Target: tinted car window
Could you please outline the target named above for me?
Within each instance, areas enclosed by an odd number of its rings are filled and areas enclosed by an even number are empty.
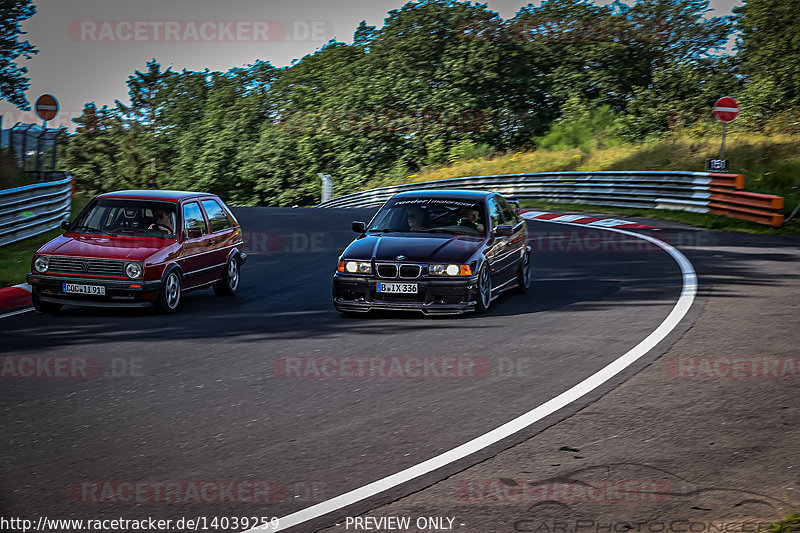
[[[485,216],[483,207],[478,202],[455,198],[431,197],[419,196],[392,199],[382,207],[368,227],[368,231],[383,232],[430,232],[479,234],[484,231]]]
[[[492,221],[492,226],[496,228],[497,227],[503,224],[504,220],[499,207],[494,196],[488,199],[489,214]]]
[[[176,212],[175,203],[132,199],[113,199],[101,198],[91,204],[89,208],[80,214],[72,226],[72,231],[87,233],[134,234],[145,235],[149,237],[164,237],[174,235],[174,220]],[[156,226],[159,222],[159,216],[162,226]]]
[[[184,229],[200,228],[203,234],[208,233],[205,221],[199,205],[195,202],[187,204],[183,206]]]
[[[513,225],[518,221],[516,216],[512,208],[502,196],[498,196],[496,197],[504,219],[505,223]]]
[[[201,202],[208,218],[211,231],[213,233],[227,229],[232,226],[226,213],[222,207],[214,200],[204,200]]]

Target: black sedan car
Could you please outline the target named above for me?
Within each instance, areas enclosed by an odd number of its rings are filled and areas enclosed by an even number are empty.
[[[531,249],[527,242],[526,224],[515,209],[499,194],[491,192],[456,190],[434,190],[399,193],[388,200],[369,223],[353,222],[353,230],[361,234],[343,251],[333,279],[333,304],[339,312],[366,312],[379,309],[420,311],[429,314],[453,314],[471,311],[484,313],[496,297],[505,290],[513,288],[526,293],[530,284],[530,263]]]

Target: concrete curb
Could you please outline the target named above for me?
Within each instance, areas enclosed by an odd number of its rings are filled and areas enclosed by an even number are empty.
[[[588,226],[597,226],[610,228],[658,230],[659,228],[655,226],[625,220],[609,218],[603,218],[580,214],[569,214],[546,212],[523,209],[520,211],[523,218],[527,220],[545,220],[561,222],[569,222],[575,224],[584,224]]]

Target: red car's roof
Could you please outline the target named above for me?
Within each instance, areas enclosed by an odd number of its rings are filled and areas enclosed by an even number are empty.
[[[98,195],[99,198],[129,198],[155,200],[165,200],[176,201],[184,199],[205,196],[216,196],[208,193],[185,191],[161,190],[125,190],[119,191],[111,192]]]

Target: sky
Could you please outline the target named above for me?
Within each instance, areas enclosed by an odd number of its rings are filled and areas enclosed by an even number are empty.
[[[38,96],[47,93],[56,96],[60,105],[59,114],[47,127],[74,127],[73,118],[80,116],[85,102],[113,106],[116,98],[128,103],[126,80],[136,70],[144,70],[147,61],[156,57],[163,68],[223,71],[262,60],[280,68],[322,47],[332,38],[349,43],[360,20],[380,28],[389,10],[399,9],[407,0],[35,0],[37,14],[23,24],[24,37],[38,48],[39,53],[30,60],[17,62],[28,67],[32,85],[26,94],[32,106]],[[19,111],[5,101],[0,101],[0,112],[3,116],[3,129],[17,122],[41,123],[33,113]],[[482,0],[505,19],[512,18],[527,1],[519,0]],[[711,16],[726,15],[743,0],[711,0]],[[596,0],[605,5],[607,0]]]

